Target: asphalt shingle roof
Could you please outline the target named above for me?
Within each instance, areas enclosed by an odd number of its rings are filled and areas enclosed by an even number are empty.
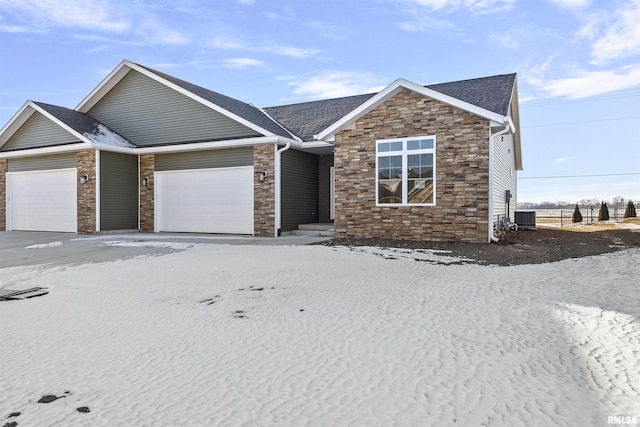
[[[425,87],[453,97],[495,113],[505,116],[509,114],[509,108],[516,77],[516,73],[458,81],[424,86]]]
[[[316,101],[273,107],[269,107],[264,109],[268,114],[301,139],[304,141],[312,141],[314,136],[362,104],[376,94],[367,94],[340,98]]]
[[[242,118],[276,135],[291,138],[290,133],[277,123],[272,120],[262,111],[258,108],[252,105],[188,82],[139,64],[135,64],[178,86]]]
[[[268,114],[297,136],[306,141],[313,141],[313,136],[319,133],[355,109],[375,95],[376,94],[367,94],[341,98],[316,101],[281,106],[269,107],[264,109]],[[502,115],[507,115],[514,85],[516,74],[508,74],[425,86],[425,87]]]

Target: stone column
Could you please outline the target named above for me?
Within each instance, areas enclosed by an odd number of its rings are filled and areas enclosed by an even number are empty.
[[[6,182],[7,160],[5,159],[0,159],[0,231],[6,231]]]
[[[96,234],[96,223],[96,153],[94,149],[91,151],[84,151],[76,153],[77,167],[77,234]],[[82,184],[81,177],[86,175],[88,180]]]
[[[276,235],[275,228],[275,160],[277,145],[263,145],[255,146],[253,150],[254,164],[254,236],[273,237]],[[259,178],[261,171],[267,171],[267,178],[261,182]]]
[[[140,178],[140,232],[154,232],[154,182],[155,160],[154,155],[140,155]]]

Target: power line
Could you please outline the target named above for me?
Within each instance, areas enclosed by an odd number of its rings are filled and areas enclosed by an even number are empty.
[[[582,175],[560,176],[548,176],[526,177],[518,177],[518,179],[549,179],[570,178],[574,178],[597,177],[620,176],[640,175],[640,173],[617,173],[615,174],[600,174]]]
[[[558,104],[582,102],[594,102],[602,100],[607,100],[638,96],[640,95],[640,91],[636,88],[631,88],[629,89],[616,91],[599,95],[587,96],[576,98],[557,97],[536,99],[531,101],[525,101],[521,103],[521,109],[529,106],[533,107],[554,104]]]
[[[582,121],[568,122],[560,123],[546,124],[538,125],[524,126],[521,128],[534,128],[545,127],[562,126],[567,125],[582,124],[598,122],[616,121],[621,120],[627,120],[636,119],[640,118],[640,116],[631,116],[629,117],[624,117],[605,119],[590,120]]]

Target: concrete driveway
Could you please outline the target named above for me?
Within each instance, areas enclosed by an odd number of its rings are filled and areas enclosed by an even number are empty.
[[[12,232],[0,232],[0,268],[45,264],[66,265],[85,263],[96,263],[142,255],[160,255],[175,252],[199,244],[256,245],[272,246],[289,245],[304,245],[329,239],[325,237],[301,236],[286,236],[275,238],[267,238],[247,236],[164,233],[136,233],[93,235],[78,235],[70,233],[10,231]]]

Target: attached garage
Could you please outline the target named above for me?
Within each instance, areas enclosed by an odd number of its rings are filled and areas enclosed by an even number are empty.
[[[239,149],[160,155],[156,156],[154,180],[155,190],[155,216],[156,232],[190,232],[205,233],[254,234],[254,174],[252,149]]]
[[[44,158],[10,159],[7,167],[6,184],[7,230],[77,232],[77,173],[75,165],[75,155],[63,155]]]

